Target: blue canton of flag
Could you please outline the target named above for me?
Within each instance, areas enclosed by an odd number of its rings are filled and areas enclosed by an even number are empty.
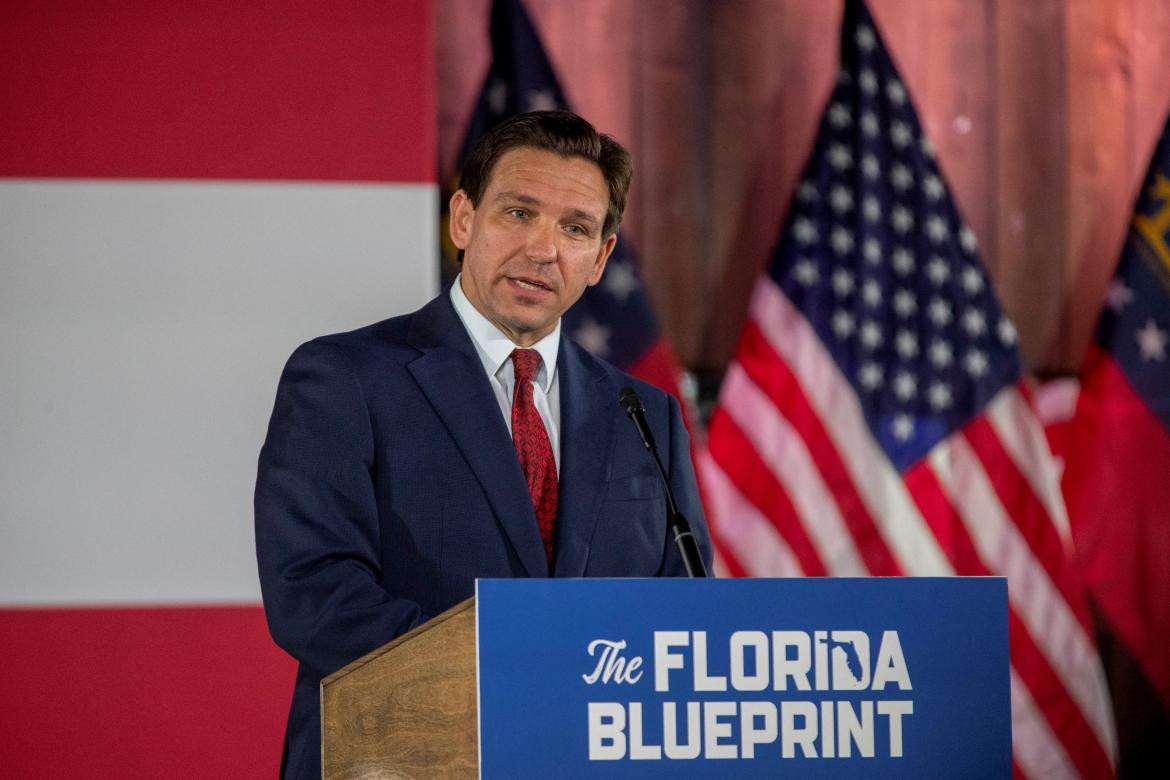
[[[639,371],[639,364],[647,360],[659,342],[658,324],[638,274],[634,252],[620,236],[601,281],[586,291],[580,300],[564,314],[563,323],[566,333],[584,348],[624,369],[662,386],[663,379],[655,370]],[[492,62],[472,118],[460,158],[461,164],[479,138],[497,123],[515,114],[538,110],[571,110],[534,28],[520,0],[495,0],[491,16]],[[677,396],[677,385],[663,388]]]
[[[903,471],[974,416],[1002,388],[1015,381],[1020,373],[1015,330],[1003,314],[979,260],[974,233],[964,225],[941,177],[930,142],[925,138],[907,92],[887,52],[879,45],[871,22],[866,24],[842,48],[842,69],[820,128],[817,144],[799,186],[787,229],[771,263],[771,276],[808,319],[857,392],[870,427],[891,460]]]

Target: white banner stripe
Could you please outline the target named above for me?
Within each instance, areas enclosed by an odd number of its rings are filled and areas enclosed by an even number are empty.
[[[955,572],[925,522],[900,476],[872,436],[853,390],[809,324],[769,277],[763,276],[755,285],[749,313],[772,347],[789,365],[830,436],[857,490],[885,541],[905,573],[920,576],[947,576]],[[726,408],[727,404],[721,394],[719,405]]]
[[[809,537],[830,576],[866,576],[868,572],[833,496],[825,485],[804,441],[771,401],[752,381],[739,363],[733,363],[724,377],[723,410],[734,420],[791,500]]]
[[[437,186],[430,184],[25,180],[0,180],[0,464],[0,604],[254,603],[260,597],[253,536],[252,503],[257,462],[283,364],[297,344],[319,335],[350,329],[417,308],[436,293]]]
[[[1060,490],[1061,477],[1058,464],[1051,454],[1044,431],[1036,415],[1015,387],[1010,387],[999,394],[988,406],[987,416],[1000,441],[1043,505],[1049,518],[1063,542],[1065,554],[1072,554],[1071,534],[1066,508]]]
[[[708,451],[704,450],[698,454],[698,471],[712,518],[716,521],[719,537],[735,556],[751,577],[798,577],[804,575],[795,555],[775,530],[774,526],[737,489]]]
[[[1065,601],[1004,509],[978,458],[961,435],[936,446],[928,456],[930,466],[962,520],[975,547],[988,569],[1008,578],[1009,597],[1017,613],[1110,757],[1116,756],[1116,741],[1103,671],[1094,647]]]
[[[1027,777],[1036,780],[1052,778],[1056,780],[1079,778],[1079,774],[1074,767],[1066,750],[1052,730],[1043,714],[1039,709],[1020,675],[1012,668],[1010,673],[1012,745],[1014,759]]]

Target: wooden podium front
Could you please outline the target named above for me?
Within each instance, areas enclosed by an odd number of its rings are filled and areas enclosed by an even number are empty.
[[[476,612],[474,599],[469,599],[404,635],[326,677],[321,684],[323,778],[391,778],[476,777],[478,773],[476,651]]]

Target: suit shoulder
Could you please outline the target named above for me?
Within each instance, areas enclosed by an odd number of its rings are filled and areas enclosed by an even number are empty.
[[[570,340],[565,339],[566,348],[574,351],[585,365],[592,366],[595,370],[604,372],[608,380],[613,386],[615,404],[619,389],[630,387],[635,390],[648,412],[661,409],[665,411],[671,403],[677,404],[678,400],[658,387],[634,376],[605,360],[594,355]]]
[[[397,351],[407,350],[414,355],[415,350],[408,348],[407,335],[414,312],[393,317],[352,330],[320,336],[300,345],[293,354],[320,351],[326,351],[345,355],[354,364],[359,365],[373,358],[382,358]]]

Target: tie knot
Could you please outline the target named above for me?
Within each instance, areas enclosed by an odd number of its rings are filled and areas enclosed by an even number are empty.
[[[534,349],[516,349],[510,354],[513,362],[516,381],[518,383],[533,381],[541,361],[540,353]]]

